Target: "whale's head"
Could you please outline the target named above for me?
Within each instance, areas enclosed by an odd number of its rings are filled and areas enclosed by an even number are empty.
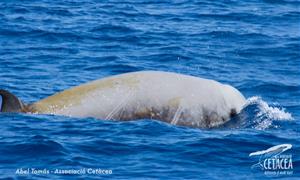
[[[245,105],[246,101],[246,100],[242,93],[235,88],[229,85],[225,84],[223,84],[223,88],[222,91],[224,95],[224,97],[230,108],[230,116],[231,116],[240,112],[244,105]]]
[[[3,112],[23,112],[24,109],[26,105],[18,98],[13,94],[8,91],[1,89],[0,88],[1,103],[1,107],[0,111]]]

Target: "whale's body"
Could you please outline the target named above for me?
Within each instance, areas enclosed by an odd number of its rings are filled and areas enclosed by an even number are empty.
[[[90,82],[55,94],[25,107],[22,111],[34,113],[62,115],[74,117],[92,117],[107,120],[118,120],[155,119],[167,122],[173,124],[205,128],[215,127],[228,121],[231,116],[239,112],[245,103],[245,98],[240,92],[231,86],[222,84],[218,82],[191,76],[167,72],[151,71],[141,71],[113,76]]]

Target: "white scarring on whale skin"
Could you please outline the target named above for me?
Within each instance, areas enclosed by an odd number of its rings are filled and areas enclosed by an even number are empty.
[[[109,77],[94,81],[66,90],[35,103],[30,106],[32,112],[37,113],[63,115],[75,117],[93,117],[101,119],[128,120],[141,119],[145,118],[161,120],[173,124],[205,128],[215,127],[224,123],[230,119],[230,115],[235,112],[238,113],[246,102],[244,96],[236,89],[231,86],[227,85],[211,80],[191,76],[168,72],[150,71],[141,71],[137,72],[129,73]]]

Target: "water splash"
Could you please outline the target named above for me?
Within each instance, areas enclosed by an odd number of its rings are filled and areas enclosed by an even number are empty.
[[[287,121],[293,120],[294,119],[290,113],[288,112],[283,108],[278,107],[280,105],[276,105],[277,107],[274,105],[270,106],[267,102],[263,101],[261,97],[255,96],[253,97],[248,98],[243,108],[239,114],[235,117],[230,120],[230,121],[223,125],[224,128],[251,128],[259,130],[264,130],[270,128],[279,128],[281,124]]]
[[[246,108],[254,105],[256,107],[254,111],[255,113],[255,117],[253,121],[254,128],[259,130],[263,130],[268,128],[273,127],[277,128],[278,127],[272,123],[275,121],[280,121],[293,120],[293,119],[292,115],[283,108],[277,107],[271,107],[267,102],[263,101],[261,97],[256,96],[248,98],[246,104],[244,105],[244,109],[248,109]]]
[[[247,99],[247,102],[245,106],[243,107],[254,104],[258,104],[258,109],[259,107],[260,111],[257,115],[258,117],[264,115],[271,119],[276,120],[293,120],[293,119],[292,115],[288,112],[286,112],[284,108],[272,107],[267,104],[267,102],[263,101],[261,97],[255,96]]]

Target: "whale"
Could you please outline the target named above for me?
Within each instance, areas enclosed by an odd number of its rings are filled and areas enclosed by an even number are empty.
[[[155,71],[139,71],[115,75],[96,80],[62,91],[33,103],[27,104],[22,101],[9,91],[1,89],[0,94],[2,98],[1,112],[43,114],[58,115],[82,118],[91,117],[102,120],[112,120],[127,121],[143,119],[151,119],[165,122],[176,125],[201,128],[212,128],[217,127],[227,122],[241,111],[246,101],[242,93],[232,86],[208,79],[171,72]]]

